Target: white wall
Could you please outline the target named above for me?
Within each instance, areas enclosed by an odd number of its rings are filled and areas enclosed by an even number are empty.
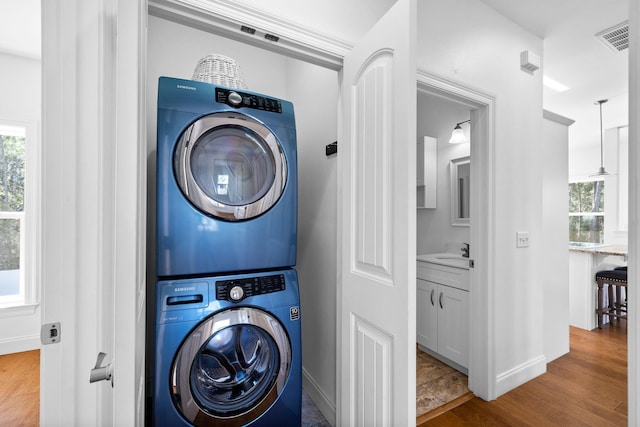
[[[160,75],[190,79],[199,58],[211,53],[219,53],[233,58],[239,63],[249,90],[292,101],[295,109],[298,144],[299,211],[298,226],[298,269],[301,296],[304,386],[328,419],[335,417],[336,337],[336,226],[336,156],[325,157],[325,145],[337,140],[338,77],[336,72],[325,69],[168,21],[150,16],[148,24],[148,91],[147,95],[148,159],[149,168],[148,209],[149,214],[148,239],[149,301],[153,298],[153,262],[155,247],[155,157],[157,80]],[[153,313],[149,313],[148,319],[153,325]]]
[[[298,249],[298,269],[301,292],[301,307],[303,315],[303,355],[304,387],[328,419],[332,419],[335,412],[336,398],[336,324],[337,230],[337,155],[325,156],[325,146],[337,140],[337,124],[338,76],[335,72],[292,59],[289,63],[289,98],[295,105],[298,143],[299,186]]]
[[[41,113],[41,64],[39,60],[31,59],[0,53],[0,95],[0,119],[30,123],[39,128]],[[0,309],[0,354],[5,354],[39,348],[40,320],[40,309],[37,307],[18,314],[14,309]],[[36,135],[40,135],[37,128]]]
[[[493,208],[496,214],[492,232],[494,253],[483,255],[488,258],[493,281],[487,285],[494,291],[490,295],[494,309],[491,315],[495,331],[492,351],[496,377],[496,394],[499,395],[545,371],[545,366],[542,324],[543,320],[543,301],[541,289],[544,269],[540,265],[542,246],[542,166],[544,161],[540,147],[542,136],[542,71],[532,75],[520,70],[520,53],[526,49],[542,56],[542,40],[513,23],[484,4],[474,0],[433,0],[428,2],[418,2],[418,67],[437,75],[459,82],[495,96],[494,168],[491,172],[495,181]],[[515,248],[517,231],[528,231],[530,235],[530,248]],[[451,23],[455,16],[455,27]]]
[[[573,121],[552,113],[544,111],[542,148],[544,160],[543,187],[543,242],[545,250],[542,259],[544,270],[554,274],[547,274],[542,281],[544,296],[544,349],[547,362],[569,352],[569,255],[567,247],[568,235],[568,218],[567,214],[568,198],[567,188],[568,174],[568,137],[569,127]]]
[[[434,97],[419,93],[417,103],[417,133],[418,139],[428,136],[438,138],[437,151],[437,209],[417,209],[417,254],[422,254],[451,251],[459,252],[463,242],[469,242],[469,227],[451,226],[450,197],[451,197],[449,164],[450,160],[470,155],[470,143],[452,144],[448,142],[455,124],[469,119],[470,113],[468,108],[450,103]],[[468,135],[469,125],[463,125],[464,130]]]

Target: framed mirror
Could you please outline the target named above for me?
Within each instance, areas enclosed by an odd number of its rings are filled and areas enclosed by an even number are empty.
[[[450,178],[451,212],[451,224],[454,226],[469,226],[470,212],[470,156],[450,160]]]

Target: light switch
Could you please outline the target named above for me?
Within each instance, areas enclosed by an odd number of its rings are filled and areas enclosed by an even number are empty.
[[[529,236],[528,232],[517,232],[517,238],[516,247],[519,248],[529,247]]]

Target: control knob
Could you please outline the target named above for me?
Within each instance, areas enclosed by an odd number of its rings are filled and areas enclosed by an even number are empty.
[[[234,285],[230,290],[229,295],[232,301],[238,301],[242,299],[244,295],[244,290],[241,286],[237,285]]]
[[[233,106],[237,106],[241,104],[243,99],[241,95],[236,92],[233,91],[228,93],[228,100]]]

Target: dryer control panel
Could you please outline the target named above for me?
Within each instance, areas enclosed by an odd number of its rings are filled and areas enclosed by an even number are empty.
[[[263,276],[246,278],[220,281],[216,281],[215,285],[216,289],[216,299],[234,302],[238,302],[249,297],[285,290],[285,278],[283,274],[277,274],[279,275]]]
[[[226,104],[234,108],[250,108],[262,110],[279,113],[282,113],[282,106],[279,100],[257,95],[217,87],[215,91],[216,101],[217,102]]]

